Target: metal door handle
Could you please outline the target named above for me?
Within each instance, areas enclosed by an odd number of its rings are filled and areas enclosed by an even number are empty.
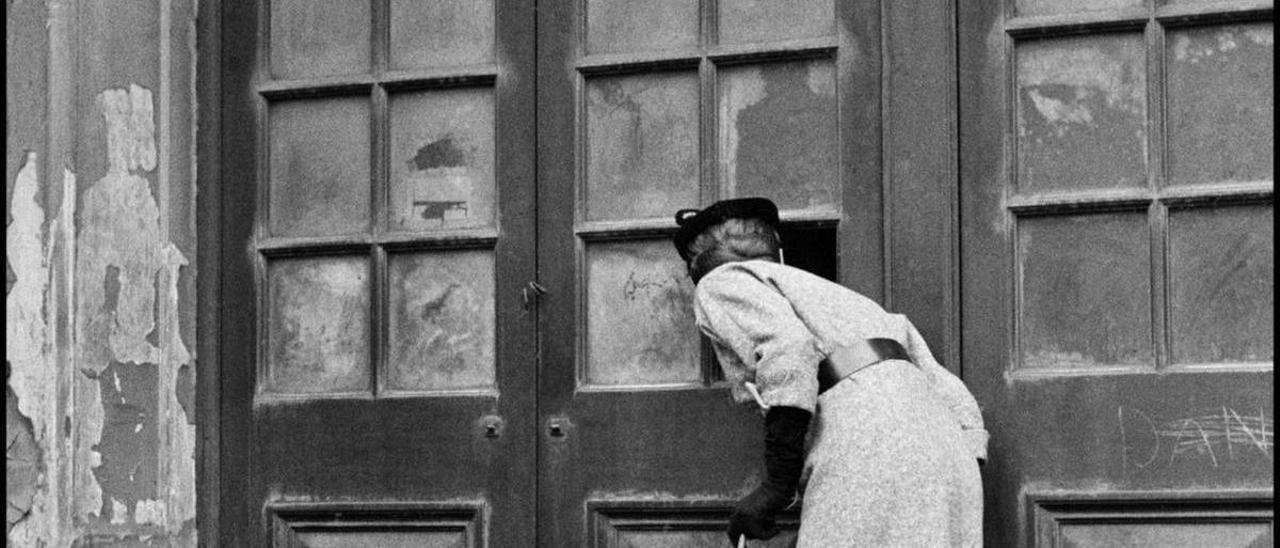
[[[535,281],[529,281],[527,285],[522,289],[523,307],[526,311],[530,309],[534,300],[548,293],[548,290],[543,286]]]

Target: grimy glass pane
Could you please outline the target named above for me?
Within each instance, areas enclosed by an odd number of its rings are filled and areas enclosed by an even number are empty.
[[[1018,15],[1032,16],[1037,15],[1071,14],[1080,12],[1140,7],[1144,5],[1144,0],[1072,0],[1068,1],[1058,0],[1015,0],[1016,11]]]
[[[416,0],[392,0],[390,4],[390,64],[392,69],[405,69],[485,63],[493,61],[495,25],[494,0],[453,0],[424,2]]]
[[[393,95],[390,100],[390,230],[424,231],[493,225],[495,208],[495,164],[494,101],[492,88],[464,88],[460,89],[432,90]]]
[[[360,257],[315,257],[273,260],[268,265],[268,375],[266,391],[280,393],[330,393],[368,390],[370,377],[370,289],[367,259]]]
[[[1273,210],[1271,205],[1175,210],[1170,213],[1170,312],[1172,356],[1175,363],[1267,362],[1273,361],[1274,295],[1274,243]]]
[[[391,390],[425,391],[492,387],[495,380],[495,286],[493,253],[487,250],[441,251],[391,255],[389,261],[389,340],[387,388]]]
[[[834,22],[834,0],[794,0],[790,1],[768,0],[719,0],[719,43],[732,44],[803,39],[833,35],[835,31]]]
[[[1145,547],[1177,548],[1249,548],[1273,545],[1270,523],[1265,522],[1189,523],[1066,523],[1060,529],[1065,546],[1084,548]]]
[[[718,103],[719,151],[719,179],[724,197],[764,196],[772,199],[782,209],[832,213],[838,209],[839,196],[837,111],[835,69],[830,59],[732,67],[720,70]]]
[[[1082,368],[1111,365],[1153,365],[1150,272],[1150,236],[1145,215],[1137,213],[1022,218],[1018,224],[1018,259],[1022,274],[1019,285],[1021,329],[1019,339],[1023,368]]]
[[[650,530],[623,531],[618,535],[621,541],[619,546],[627,548],[724,548],[726,544],[725,533],[721,530],[694,530],[690,531],[664,530],[663,524],[657,524]],[[751,541],[750,546],[754,548],[783,548],[795,546],[797,538],[796,531],[783,531],[772,539]]]
[[[699,3],[695,0],[654,0],[642,2],[631,0],[586,0],[587,22],[587,51],[592,54],[629,52],[681,48],[693,48],[699,45]]]
[[[699,80],[696,72],[592,78],[587,84],[587,145],[588,151],[586,201],[587,217],[592,220],[667,217],[680,208],[697,206],[699,187]]]
[[[1274,44],[1272,22],[1243,25],[1170,30],[1166,38],[1167,50],[1168,175],[1171,184],[1274,181]]]
[[[693,287],[678,256],[666,240],[639,242],[595,243],[587,246],[586,316],[587,320],[586,384],[595,385],[621,385],[700,382],[699,335],[694,321],[692,302]]]
[[[272,0],[271,5],[270,32],[270,55],[271,73],[275,78],[287,79],[363,73],[368,72],[371,58],[370,52],[371,22],[370,2],[365,0]]]
[[[354,233],[367,230],[370,206],[370,124],[367,98],[361,97],[275,102],[270,107],[270,174],[269,225],[271,234],[279,236],[310,236]]]
[[[1135,33],[1039,40],[1017,45],[1017,185],[1021,192],[1054,191],[1145,186],[1146,177],[1146,131],[1145,57],[1142,35]]]

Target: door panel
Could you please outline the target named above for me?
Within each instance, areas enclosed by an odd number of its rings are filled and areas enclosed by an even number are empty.
[[[224,3],[222,187],[226,233],[222,313],[222,546],[346,546],[377,542],[387,545],[514,546],[526,544],[534,528],[536,326],[520,291],[534,275],[533,2],[293,2],[280,0],[252,8]]]
[[[1270,94],[1272,28],[1270,3],[1113,2],[967,2],[959,5],[963,358],[966,379],[982,406],[992,435],[990,459],[984,468],[988,546],[1204,545],[1257,546],[1272,542],[1273,388],[1273,159],[1258,148],[1272,139]]]
[[[869,4],[817,0],[781,10],[766,2],[663,2],[660,8],[617,0],[547,3],[539,6],[539,281],[548,290],[539,302],[540,372],[539,546],[720,546],[732,503],[755,486],[761,474],[762,424],[754,409],[733,405],[718,367],[694,326],[691,283],[669,239],[677,208],[703,206],[722,198],[763,195],[780,203],[788,261],[878,296],[881,278],[878,115],[878,12]],[[789,531],[769,545],[783,546],[794,540],[795,514],[783,521]]]

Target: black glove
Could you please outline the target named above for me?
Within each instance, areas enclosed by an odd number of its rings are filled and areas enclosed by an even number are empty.
[[[738,502],[729,519],[728,533],[730,544],[736,547],[739,535],[751,539],[770,539],[778,534],[773,517],[791,503],[802,473],[804,464],[804,443],[812,414],[808,411],[793,407],[771,407],[765,418],[765,477],[759,487]]]

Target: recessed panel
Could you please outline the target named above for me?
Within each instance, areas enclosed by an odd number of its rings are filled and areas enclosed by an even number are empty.
[[[270,106],[270,148],[269,229],[273,236],[312,236],[357,233],[367,230],[370,205],[370,138],[368,101],[364,98],[332,98],[275,103]]]
[[[1028,192],[1139,187],[1146,185],[1146,105],[1145,54],[1142,34],[1117,34],[1041,40],[1019,44],[1016,49],[1017,67],[1017,183],[1019,191]]]
[[[393,69],[406,69],[486,63],[492,61],[494,48],[494,0],[453,0],[424,2],[412,0],[390,0],[390,64]]]
[[[718,106],[719,144],[719,179],[724,197],[762,196],[772,199],[781,209],[828,213],[837,212],[839,201],[839,168],[835,69],[830,59],[732,67],[720,70]]]
[[[389,260],[389,341],[387,390],[421,391],[485,388],[493,386],[495,378],[495,331],[494,262],[492,252],[487,250],[439,251],[392,255]]]
[[[727,545],[725,532],[721,530],[695,530],[691,531],[669,530],[628,530],[617,533],[617,542],[609,547],[628,548],[723,548]],[[748,541],[751,548],[789,548],[795,546],[797,535],[795,531],[784,531],[771,539]]]
[[[589,545],[595,548],[719,548],[727,546],[725,532],[731,509],[673,500],[654,499],[647,501],[588,501],[589,527],[593,538]],[[758,548],[786,548],[795,546],[799,527],[798,511],[788,510],[775,517],[778,533],[772,540],[747,540],[747,546]]]
[[[1187,523],[1163,523],[1154,520],[1150,523],[1065,523],[1060,526],[1061,546],[1075,548],[1156,547],[1164,548],[1252,548],[1273,545],[1270,524],[1257,522]]]
[[[396,548],[471,548],[464,532],[428,532],[412,531],[408,532],[390,531],[360,531],[333,531],[298,532],[295,537],[299,544],[308,548],[353,548],[357,547]]]
[[[697,206],[699,187],[699,80],[696,72],[592,78],[587,84],[587,145],[588,151],[586,201],[587,218],[594,220],[669,217],[676,209]]]
[[[1274,42],[1271,22],[1245,25],[1172,29],[1167,33],[1167,99],[1168,177],[1171,184],[1274,181]]]
[[[1018,260],[1020,268],[1020,333],[1021,367],[1034,369],[1086,368],[1121,365],[1152,365],[1150,239],[1146,217],[1139,213],[1118,213],[1021,219],[1018,224]]]
[[[489,88],[462,88],[397,94],[390,99],[390,199],[389,229],[399,231],[428,231],[493,225],[495,209],[495,147],[493,91]]]
[[[1222,0],[1157,0],[1156,4],[1161,6],[1170,5],[1180,5],[1211,4],[1223,4]]]
[[[268,356],[266,390],[270,392],[318,394],[363,391],[369,388],[370,366],[370,287],[368,261],[362,257],[313,257],[272,260],[268,266]]]
[[[586,283],[587,351],[585,382],[592,385],[628,385],[700,382],[699,337],[693,315],[693,287],[678,256],[667,241],[602,243],[588,244]]]
[[[1274,327],[1274,245],[1273,208],[1268,205],[1207,209],[1175,210],[1170,213],[1170,306],[1172,356],[1175,363],[1266,362],[1273,361]]]
[[[699,45],[699,3],[695,0],[654,0],[642,2],[631,0],[586,0],[587,22],[587,51],[592,54],[603,53],[616,53],[679,48],[692,48]]]
[[[833,35],[835,31],[834,22],[834,0],[794,0],[785,2],[776,0],[720,0],[717,4],[719,8],[719,42],[725,44],[751,43],[805,39]]]
[[[1058,15],[1071,14],[1088,11],[1110,10],[1140,7],[1144,5],[1144,0],[1074,0],[1067,2],[1060,0],[1016,0],[1015,5],[1018,15],[1034,16],[1039,15]]]
[[[291,79],[362,73],[370,71],[371,3],[365,0],[272,0],[271,4],[270,35],[270,49],[271,73],[276,78]]]

